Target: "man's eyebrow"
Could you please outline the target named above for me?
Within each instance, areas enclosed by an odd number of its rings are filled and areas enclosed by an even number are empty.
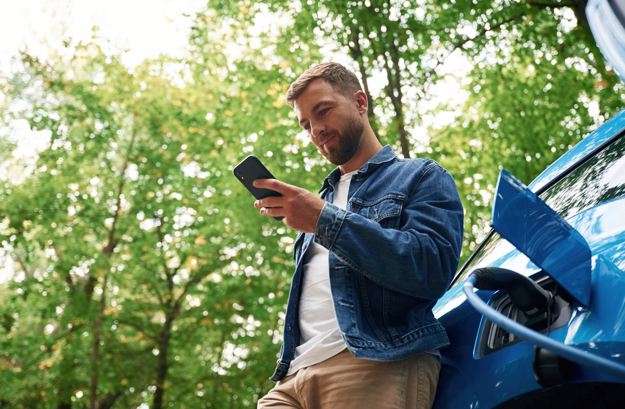
[[[327,101],[322,101],[318,103],[313,107],[312,112],[314,113],[323,105],[332,103],[332,101],[329,101],[325,100]],[[302,118],[301,120],[300,118],[299,124],[301,125],[308,120],[306,118]]]

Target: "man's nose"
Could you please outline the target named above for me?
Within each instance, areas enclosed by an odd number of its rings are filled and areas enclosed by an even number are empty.
[[[320,123],[311,124],[311,133],[313,137],[318,138],[322,136],[326,129],[325,125],[324,124],[320,122]]]

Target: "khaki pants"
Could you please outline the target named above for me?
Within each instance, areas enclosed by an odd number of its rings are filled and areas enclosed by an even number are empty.
[[[346,350],[323,362],[300,370],[295,374],[283,379],[263,398],[259,401],[258,409],[285,409],[290,408],[311,409],[430,409],[433,403],[440,370],[439,359],[431,354],[425,353],[401,361],[385,362],[357,359],[353,356]]]

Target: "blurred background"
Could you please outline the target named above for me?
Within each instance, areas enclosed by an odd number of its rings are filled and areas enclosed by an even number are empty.
[[[252,198],[231,174],[232,167],[249,154],[257,155],[278,179],[315,191],[332,168],[303,134],[284,98],[290,83],[309,67],[325,60],[348,65],[361,79],[371,102],[370,119],[382,144],[390,144],[401,157],[433,157],[454,176],[466,210],[462,263],[488,233],[491,201],[499,170],[505,168],[527,184],[587,134],[625,107],[625,87],[598,50],[587,23],[584,0],[527,1],[381,0],[350,1],[152,0],[32,0],[21,2],[0,0],[0,366],[0,408],[251,408],[269,390],[282,335],[282,326],[291,275],[294,232],[281,223],[257,215]]]

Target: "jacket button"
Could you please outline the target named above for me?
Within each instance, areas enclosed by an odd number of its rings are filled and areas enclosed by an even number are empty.
[[[328,240],[327,235],[324,235],[322,238],[322,242],[325,244],[327,244]]]

